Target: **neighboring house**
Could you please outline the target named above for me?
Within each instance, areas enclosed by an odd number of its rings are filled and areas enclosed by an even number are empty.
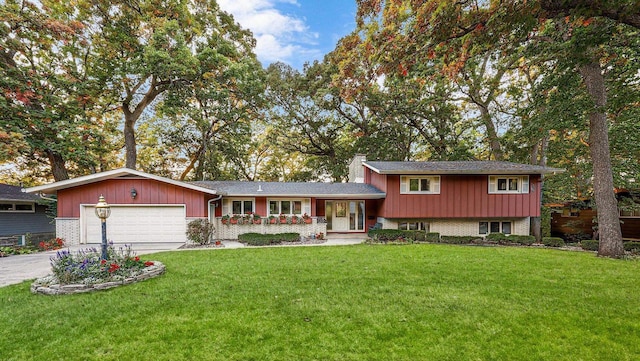
[[[363,156],[357,156],[350,166],[350,183],[317,183],[217,181],[180,182],[134,170],[123,168],[27,189],[28,192],[57,193],[58,203],[57,234],[71,243],[98,243],[100,239],[99,221],[92,209],[101,194],[112,207],[112,215],[107,221],[108,239],[118,242],[184,242],[187,222],[194,219],[207,218],[216,224],[216,238],[233,240],[238,234],[250,232],[267,233],[298,232],[304,235],[320,233],[365,232],[376,225],[388,228],[422,229],[447,235],[483,235],[493,232],[529,234],[529,217],[538,217],[540,210],[540,175],[562,170],[503,162],[365,162]],[[308,214],[314,221],[310,224],[268,224],[223,225],[221,221],[223,215],[255,213],[262,217],[285,215],[290,217]]]
[[[575,201],[557,204],[547,204],[546,206],[552,209],[551,236],[560,237],[570,241],[577,241],[581,239],[590,239],[597,238],[597,210],[593,208],[590,199],[584,199],[579,201]],[[640,240],[640,190],[615,189],[616,197],[620,205],[620,219],[622,236],[624,240]],[[628,206],[635,203],[633,207]]]
[[[47,217],[47,206],[39,203],[42,201],[39,196],[22,192],[22,188],[5,184],[0,184],[0,237],[20,237],[27,234],[53,234],[55,227],[51,218]]]

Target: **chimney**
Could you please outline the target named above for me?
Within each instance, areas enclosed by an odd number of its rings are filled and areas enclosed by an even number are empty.
[[[363,162],[366,162],[366,155],[362,154],[356,154],[352,160],[349,166],[349,175],[348,180],[352,183],[364,183],[364,169]]]

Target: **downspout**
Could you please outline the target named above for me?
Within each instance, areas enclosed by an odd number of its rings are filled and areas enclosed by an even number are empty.
[[[215,212],[213,212],[213,216],[212,217],[211,206],[212,202],[214,202],[220,200],[223,196],[224,195],[220,195],[215,198],[209,200],[207,204],[208,204],[209,220],[212,223],[215,216]]]

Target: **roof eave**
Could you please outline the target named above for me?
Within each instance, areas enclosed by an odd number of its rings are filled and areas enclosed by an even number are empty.
[[[250,193],[234,194],[228,193],[223,196],[230,197],[276,197],[280,198],[285,197],[308,198],[335,199],[382,199],[386,197],[386,193],[360,194],[281,194],[259,193]]]
[[[542,174],[553,174],[566,172],[564,169],[551,168],[543,170],[442,170],[438,171],[434,170],[380,170],[370,167],[371,169],[380,174],[385,175],[519,175]]]
[[[154,180],[205,193],[216,195],[216,191],[211,189],[190,184],[185,182],[177,181],[170,179],[127,168],[119,168],[113,170],[82,176],[77,178],[60,181],[45,185],[23,189],[24,192],[29,193],[38,193],[53,194],[59,190],[65,189],[97,182],[105,180],[112,179],[125,175],[133,175]]]

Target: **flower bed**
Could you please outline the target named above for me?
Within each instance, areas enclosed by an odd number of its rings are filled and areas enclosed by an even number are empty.
[[[52,274],[37,280],[31,285],[31,293],[58,294],[80,293],[111,288],[152,278],[164,273],[165,267],[162,263],[155,261],[142,261],[132,250],[130,246],[121,247],[117,251],[110,245],[106,260],[101,258],[100,252],[94,248],[79,251],[74,254],[69,251],[58,251],[55,256],[51,258]]]

